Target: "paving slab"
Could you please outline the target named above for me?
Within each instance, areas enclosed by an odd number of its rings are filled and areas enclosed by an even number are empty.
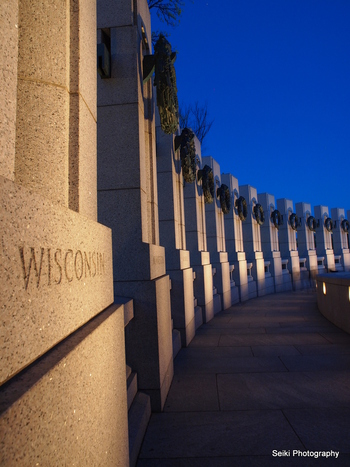
[[[350,465],[350,455],[342,454],[337,459],[333,458],[319,458],[316,460],[313,458],[292,457],[292,452],[290,457],[254,456],[242,456],[222,457],[200,458],[158,459],[139,459],[136,467],[235,467],[272,467],[276,466],[299,467],[338,467],[341,465]]]
[[[252,346],[251,348],[254,356],[258,357],[265,356],[270,356],[293,355],[300,355],[301,353],[295,346],[291,345],[264,345],[260,346]]]
[[[324,355],[302,356],[281,356],[280,358],[288,370],[292,372],[301,371],[321,371],[350,370],[350,355],[338,355],[334,354],[332,355]],[[349,396],[349,403],[350,401],[350,394]]]
[[[290,372],[280,373],[256,373],[234,374],[218,374],[217,379],[218,391],[221,410],[277,409],[311,407],[340,407],[345,406],[349,403],[350,387],[350,375],[349,371],[337,372],[300,372],[295,374]]]
[[[295,345],[295,348],[303,355],[320,355],[335,354],[339,355],[344,354],[350,354],[350,345],[342,344],[332,344],[328,343],[323,345]]]
[[[350,465],[350,336],[325,319],[318,311],[315,291],[299,291],[260,297],[232,307],[218,314],[208,323],[199,328],[189,346],[180,351],[174,362],[174,377],[163,412],[152,415],[139,457],[137,467],[212,467],[317,466],[331,466]],[[315,451],[339,451],[339,457],[315,457]],[[302,452],[293,456],[293,450]]]
[[[340,408],[319,408],[295,409],[283,410],[289,422],[300,438],[306,449],[315,450],[327,450],[340,451],[340,460],[344,454],[350,454],[350,446],[349,439],[350,431],[349,427],[350,411],[350,407],[344,407]],[[339,464],[342,465],[350,465],[348,464]]]
[[[145,437],[139,458],[154,458],[209,457],[247,455],[254,453],[258,455],[270,455],[273,449],[282,450],[288,446],[292,449],[304,449],[302,444],[281,411],[276,410],[268,411],[248,411],[165,413],[152,415]]]
[[[290,333],[282,332],[284,333],[275,334],[243,335],[232,335],[222,334],[219,343],[220,346],[239,346],[262,345],[283,345],[306,344],[325,344],[329,341],[324,337],[317,333]]]
[[[204,359],[200,356],[196,357],[190,357],[185,360],[181,360],[178,362],[174,371],[177,374],[210,373],[221,373],[264,372],[282,372],[287,371],[286,368],[279,358],[275,356],[271,357],[254,357],[250,356],[244,357],[218,357],[214,355]]]
[[[215,374],[203,374],[187,375],[182,376],[180,375],[175,375],[164,407],[164,412],[189,412],[212,411],[219,411],[219,402],[217,390],[217,379]]]

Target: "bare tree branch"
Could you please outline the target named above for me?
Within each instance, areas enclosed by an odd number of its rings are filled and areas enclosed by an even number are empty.
[[[184,6],[184,1],[180,0],[148,0],[148,5],[150,10],[154,8],[156,10],[158,18],[163,22],[170,26],[174,27],[178,25],[182,11],[181,7]]]
[[[192,129],[195,133],[202,146],[204,140],[206,136],[210,130],[214,122],[214,120],[209,121],[208,108],[208,103],[206,102],[202,105],[197,101],[192,105],[185,105],[181,104],[179,108],[179,119],[180,127],[183,128],[187,127]]]

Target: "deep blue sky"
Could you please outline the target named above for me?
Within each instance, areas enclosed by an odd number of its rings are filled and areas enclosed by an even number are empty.
[[[178,52],[175,64],[179,103],[207,102],[210,116],[214,123],[203,144],[202,155],[210,155],[218,161],[222,172],[228,172],[237,177],[240,185],[249,184],[257,188],[258,193],[267,192],[278,198],[284,198],[311,203],[312,207],[320,205],[350,209],[350,0],[193,0],[186,0],[179,26],[171,29],[159,21],[152,9],[152,29],[168,31],[172,48]]]

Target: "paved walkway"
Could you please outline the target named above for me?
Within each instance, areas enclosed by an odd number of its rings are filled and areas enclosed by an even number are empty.
[[[163,413],[152,414],[136,467],[213,467],[291,465],[301,466],[350,465],[350,336],[333,325],[318,312],[315,293],[309,290],[272,295],[251,300],[220,313],[210,322],[200,328],[188,348],[182,349],[175,360],[175,374]],[[314,458],[306,451],[340,451],[339,458],[334,456]],[[281,451],[281,457],[273,457],[273,450]],[[293,450],[301,451],[305,457],[293,455]]]

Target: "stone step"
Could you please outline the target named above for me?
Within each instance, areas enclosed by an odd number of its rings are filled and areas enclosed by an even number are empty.
[[[181,349],[181,335],[179,330],[173,329],[172,331],[172,335],[173,353],[173,360]]]
[[[203,323],[203,318],[202,309],[200,306],[196,306],[194,309],[195,319],[195,329],[197,330]]]
[[[137,393],[138,388],[137,381],[137,373],[133,372],[128,376],[127,381],[127,398],[128,410],[129,410],[132,404]]]
[[[129,457],[130,467],[135,467],[144,436],[146,431],[151,414],[151,410],[150,397],[142,392],[138,392],[135,397],[128,414],[129,446]]]

